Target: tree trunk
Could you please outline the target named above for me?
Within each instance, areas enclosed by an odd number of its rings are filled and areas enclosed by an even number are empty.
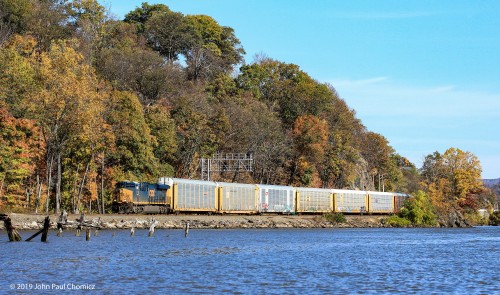
[[[52,184],[52,172],[53,158],[51,155],[49,160],[49,156],[46,157],[48,158],[47,160],[49,165],[48,166],[46,178],[47,178],[47,189],[46,208],[46,214],[49,214],[49,210],[50,192]]]
[[[86,166],[86,167],[80,186],[78,191],[77,204],[78,209],[80,206],[81,195],[83,190],[83,187],[85,183],[86,177],[87,176],[90,165],[90,161],[89,161]]]
[[[4,177],[0,183],[0,199],[3,195],[3,189],[5,177]]]
[[[103,153],[102,161],[101,166],[101,194],[102,210],[102,214],[105,214],[104,199],[104,178],[105,160],[105,154]]]
[[[77,214],[76,209],[77,211],[77,206],[76,197],[78,193],[78,189],[77,186],[79,171],[80,165],[78,164],[76,172],[76,175],[74,179],[73,189],[72,198],[72,212],[75,214]]]
[[[27,207],[29,213],[31,208],[30,204],[30,200],[31,202],[30,197],[31,197],[30,188],[26,188],[27,205]]]
[[[36,179],[37,187],[36,185],[37,196],[36,196],[34,205],[35,207],[35,213],[38,213],[38,207],[41,195],[41,186],[40,179],[38,171],[37,172]]]
[[[55,214],[59,214],[60,210],[61,196],[61,185],[62,171],[61,157],[61,152],[58,152],[57,159],[57,174],[56,193],[56,201]]]

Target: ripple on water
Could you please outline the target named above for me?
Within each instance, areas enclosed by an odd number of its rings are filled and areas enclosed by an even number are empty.
[[[387,293],[404,293],[417,294],[428,293],[495,294],[500,288],[497,276],[500,271],[497,261],[500,254],[500,228],[475,228],[471,229],[322,229],[304,230],[191,230],[188,238],[184,238],[182,230],[157,230],[154,237],[147,237],[147,230],[137,230],[134,237],[130,237],[130,231],[101,231],[97,237],[92,236],[90,242],[69,233],[57,238],[52,232],[47,243],[34,242],[26,243],[0,242],[0,263],[3,278],[8,278],[6,284],[0,284],[0,293],[8,288],[8,283],[92,283],[103,293],[115,294],[132,293],[213,294],[227,293],[234,294],[276,294],[291,293],[295,294],[356,293],[374,294]]]

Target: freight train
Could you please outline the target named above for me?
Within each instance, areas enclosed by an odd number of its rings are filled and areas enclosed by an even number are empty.
[[[210,214],[214,213],[255,214],[272,213],[289,214],[324,213],[332,212],[361,214],[366,213],[377,213],[386,214],[397,213],[402,206],[407,195],[399,193],[333,189],[310,188],[272,185],[231,183],[181,179],[177,178],[160,178],[157,183],[124,181],[117,184],[114,192],[113,211],[117,213],[185,213],[194,212]]]

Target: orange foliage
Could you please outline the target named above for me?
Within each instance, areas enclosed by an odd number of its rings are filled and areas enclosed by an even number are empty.
[[[304,116],[299,116],[295,121],[293,128],[292,134],[295,144],[296,150],[299,155],[304,155],[309,162],[316,162],[321,160],[324,154],[329,134],[329,130],[328,123],[324,120],[312,115],[306,115]]]
[[[24,204],[27,183],[34,173],[37,166],[42,159],[45,147],[41,138],[41,133],[34,120],[22,119],[15,119],[6,109],[2,108],[0,110],[0,180],[4,186],[2,191],[2,197],[9,197],[15,203],[8,202],[15,206]]]

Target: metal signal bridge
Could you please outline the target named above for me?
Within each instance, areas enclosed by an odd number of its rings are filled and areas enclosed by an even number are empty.
[[[254,162],[252,153],[216,153],[213,158],[203,158],[200,160],[201,172],[201,176],[203,180],[210,180],[211,172],[253,172],[253,164]]]

